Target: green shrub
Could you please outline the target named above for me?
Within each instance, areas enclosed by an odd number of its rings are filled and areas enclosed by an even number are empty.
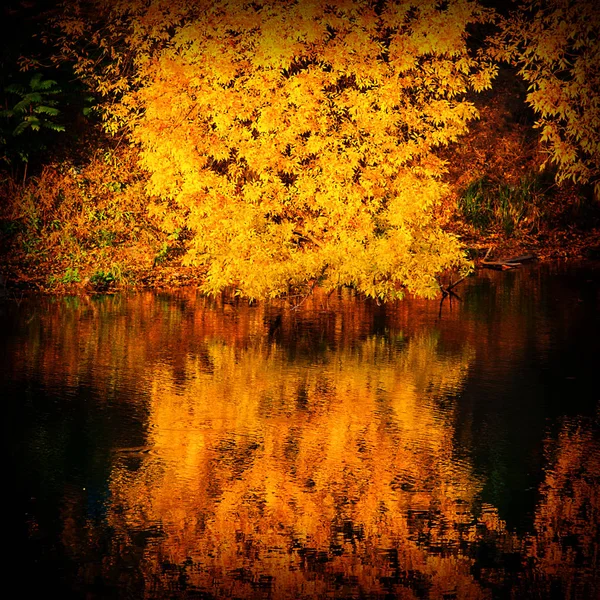
[[[105,291],[112,287],[116,284],[117,280],[115,274],[111,271],[106,272],[102,270],[97,270],[90,278],[90,283],[95,290],[100,291]]]

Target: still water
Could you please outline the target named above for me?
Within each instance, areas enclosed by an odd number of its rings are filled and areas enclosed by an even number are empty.
[[[224,299],[207,300],[192,292],[5,301],[0,306],[0,379],[4,409],[5,478],[5,586],[11,585],[19,598],[37,598],[60,592],[60,598],[203,599],[221,598],[588,599],[599,598],[600,444],[600,320],[600,264],[535,266],[508,272],[481,272],[460,285],[461,302],[407,301],[382,307],[347,292],[309,299],[296,312],[274,305],[249,306]]]

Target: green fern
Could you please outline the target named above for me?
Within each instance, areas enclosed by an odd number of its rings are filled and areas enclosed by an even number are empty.
[[[51,79],[43,79],[42,73],[35,73],[31,79],[27,87],[20,84],[13,84],[6,87],[6,92],[22,97],[11,109],[6,109],[0,112],[1,116],[20,120],[12,132],[12,136],[17,136],[28,130],[39,131],[43,128],[57,132],[65,131],[65,127],[53,120],[60,115],[60,111],[55,106],[59,103],[53,97],[60,93],[57,82]]]

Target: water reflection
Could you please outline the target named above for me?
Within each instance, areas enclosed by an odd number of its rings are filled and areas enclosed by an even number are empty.
[[[199,356],[188,356],[182,371],[185,385],[175,381],[169,366],[157,365],[150,376],[148,451],[132,471],[130,456],[115,464],[111,477],[111,527],[129,536],[148,521],[161,524],[161,538],[144,555],[154,569],[165,562],[188,565],[186,583],[217,595],[251,597],[258,584],[277,596],[325,595],[332,585],[357,590],[385,591],[382,579],[393,577],[385,557],[400,552],[428,566],[418,541],[452,550],[461,541],[456,525],[465,522],[463,506],[470,504],[478,486],[469,475],[468,466],[452,460],[452,408],[441,406],[440,399],[461,389],[473,352],[467,347],[459,356],[439,357],[434,334],[421,334],[396,346],[381,336],[369,336],[350,347],[325,348],[316,356],[297,357],[292,362],[277,343],[236,348],[219,341],[208,343]],[[443,585],[436,569],[431,573],[433,585]],[[454,564],[454,558],[437,559]]]
[[[539,597],[592,598],[598,591],[599,452],[598,394],[590,388],[598,329],[594,317],[600,302],[598,279],[532,269],[513,274],[495,274],[468,281],[461,304],[445,308],[440,321],[437,302],[407,302],[384,308],[357,300],[348,293],[311,299],[296,313],[274,305],[251,307],[223,299],[213,303],[190,293],[29,302],[20,307],[6,305],[3,370],[7,375],[9,429],[4,433],[15,467],[15,514],[20,515],[16,539],[26,545],[17,566],[35,570],[45,592],[54,587],[66,597],[197,598],[472,598]],[[578,362],[569,355],[575,346],[580,350]]]
[[[526,538],[527,555],[531,562],[543,575],[541,588],[549,598],[556,587],[556,581],[560,581],[563,595],[570,598],[593,598],[600,589],[600,563],[598,553],[600,514],[600,440],[597,421],[595,425],[588,419],[570,418],[562,422],[557,438],[549,437],[546,441],[546,450],[548,462],[545,478],[541,486],[541,500],[536,511],[534,534]]]

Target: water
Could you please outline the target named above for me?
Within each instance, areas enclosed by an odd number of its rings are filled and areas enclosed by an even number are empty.
[[[298,311],[203,299],[193,292],[7,301],[0,305],[0,356],[7,483],[5,490],[6,571],[21,598],[36,598],[59,592],[62,598],[205,598],[469,598],[599,598],[600,433],[599,351],[600,265],[534,266],[504,273],[484,272],[457,287],[462,302],[410,301],[381,307],[344,293],[308,299]]]

